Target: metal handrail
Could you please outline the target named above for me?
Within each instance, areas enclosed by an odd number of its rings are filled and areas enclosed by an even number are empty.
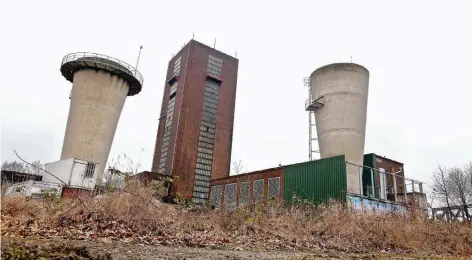
[[[398,175],[395,175],[395,173],[386,172],[382,172],[378,169],[364,165],[361,165],[353,163],[347,160],[346,159],[346,163],[356,166],[364,168],[371,169],[380,173],[380,172],[387,175],[394,176],[397,178],[400,178],[406,180],[404,181],[409,181],[415,184],[425,184],[424,182],[413,179]],[[399,173],[403,171],[402,169],[401,171],[395,172],[398,173]]]
[[[305,103],[305,108],[308,108],[311,104],[312,103],[313,103],[312,99],[310,98],[306,100]]]
[[[86,52],[74,52],[76,53],[71,53],[66,55],[63,59],[61,65],[61,66],[68,62],[75,61],[79,59],[80,58],[101,58],[112,61],[113,62],[127,69],[129,73],[135,77],[140,83],[142,86],[143,82],[143,77],[141,73],[135,68],[127,63],[115,58],[105,55],[96,53]],[[120,70],[124,69],[119,67],[112,65],[114,64],[105,64],[119,70]]]

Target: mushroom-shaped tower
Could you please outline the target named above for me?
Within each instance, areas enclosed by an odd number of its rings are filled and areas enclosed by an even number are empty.
[[[79,52],[66,55],[63,59],[60,70],[63,76],[73,84],[70,98],[71,102],[61,156],[61,160],[71,158],[76,158],[99,164],[98,174],[97,178],[101,179],[106,165],[118,122],[127,96],[132,96],[137,94],[141,91],[143,83],[143,77],[135,68],[126,63],[111,57],[94,53]]]

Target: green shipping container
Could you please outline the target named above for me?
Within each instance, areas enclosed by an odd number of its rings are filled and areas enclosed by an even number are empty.
[[[347,185],[347,172],[346,170],[345,155],[340,156],[333,157],[312,161],[285,166],[284,167],[284,179],[283,183],[284,195],[284,201],[291,201],[295,195],[298,199],[306,199],[316,204],[322,203],[326,201],[330,198],[336,199],[344,201],[346,197]]]
[[[375,173],[374,176],[374,184],[372,184],[371,172],[369,168],[364,168],[363,171],[362,179],[363,193],[365,196],[372,196],[372,185],[376,186],[376,182]],[[372,154],[365,154],[364,156],[364,160],[363,165],[369,167],[376,169],[376,158],[375,154],[370,153]],[[376,189],[374,191],[375,193],[375,197],[378,198],[378,190]]]

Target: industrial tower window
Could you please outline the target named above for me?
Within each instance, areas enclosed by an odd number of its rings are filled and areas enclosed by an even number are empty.
[[[174,75],[179,75],[180,71],[181,59],[182,57],[181,56],[175,60],[174,65],[174,72],[173,70]]]
[[[215,139],[216,117],[216,110],[218,102],[219,84],[221,83],[211,80],[207,80],[205,88],[204,97],[203,111],[200,124],[200,130],[197,157],[195,176],[195,179],[200,181],[194,183],[194,192],[201,193],[207,192],[200,187],[209,187],[209,180],[206,184],[202,185],[205,181],[201,182],[199,178],[201,177],[211,177],[211,169],[213,161],[213,151]],[[198,202],[201,197],[199,196],[194,196],[194,201]]]
[[[170,99],[171,99],[176,96],[177,88],[177,81],[175,82],[171,85],[170,91],[170,95],[169,93]]]
[[[87,178],[92,178],[94,175],[96,164],[97,163],[88,162],[86,166],[84,177]]]
[[[175,105],[175,99],[176,87],[177,83],[175,81],[171,86],[171,92],[173,92],[169,100],[167,112],[163,137],[163,140],[161,148],[161,154],[159,164],[158,173],[164,173],[165,171],[165,166],[167,159],[167,152],[170,138],[170,134],[172,123],[173,116]]]
[[[221,76],[222,66],[223,60],[211,55],[209,55],[208,62],[207,70],[209,74],[214,76],[219,77]]]

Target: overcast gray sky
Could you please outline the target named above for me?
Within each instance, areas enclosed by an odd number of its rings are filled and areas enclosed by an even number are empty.
[[[140,44],[144,46],[139,67],[145,79],[142,93],[127,99],[115,136],[110,158],[125,153],[142,164],[141,170],[150,170],[155,143],[158,119],[168,60],[195,34],[195,39],[209,45],[217,38],[216,48],[233,56],[236,52],[240,61],[233,147],[233,160],[241,159],[248,170],[256,170],[275,166],[280,162],[287,164],[308,160],[308,114],[303,110],[307,92],[301,80],[317,68],[328,63],[353,61],[370,69],[370,84],[365,153],[373,152],[405,163],[406,176],[429,182],[430,174],[438,164],[450,166],[463,164],[472,159],[471,87],[472,32],[472,1],[352,1],[100,1],[34,1],[2,0],[0,4],[0,68],[1,156],[2,161],[15,159],[13,148],[29,160],[54,161],[59,159],[68,115],[71,84],[62,77],[59,68],[63,56],[71,52],[87,51],[107,54],[135,65]]]

